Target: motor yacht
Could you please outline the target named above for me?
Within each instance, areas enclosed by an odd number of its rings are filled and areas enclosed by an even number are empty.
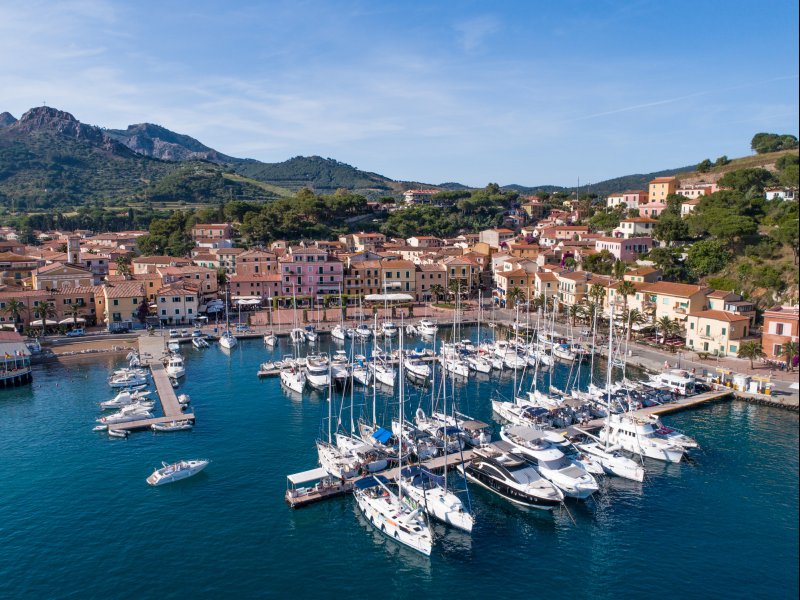
[[[162,423],[154,423],[150,426],[152,430],[158,432],[172,432],[190,430],[193,428],[193,424],[188,420],[172,420],[174,421]]]
[[[526,457],[537,469],[541,475],[550,481],[560,489],[568,496],[579,499],[586,499],[599,489],[598,483],[592,475],[588,473],[580,462],[568,459],[563,452],[546,441],[536,429],[524,426],[501,427],[500,438],[515,446],[515,452]]]
[[[99,403],[102,410],[120,408],[136,403],[146,398],[152,393],[149,391],[133,391],[123,390],[116,395],[113,399]]]
[[[424,319],[419,322],[417,326],[417,330],[421,335],[431,337],[437,334],[438,326],[432,320]]]
[[[355,483],[353,492],[358,508],[370,524],[390,538],[425,555],[431,555],[433,541],[431,533],[427,523],[420,509],[413,509],[404,502],[389,486],[388,480],[384,477],[376,475],[364,478]]]
[[[645,469],[641,464],[634,460],[622,454],[617,450],[611,447],[607,448],[600,442],[592,441],[594,442],[579,443],[575,445],[580,451],[586,453],[602,466],[603,471],[607,474],[624,478],[640,482],[644,481]]]
[[[186,372],[183,357],[178,354],[172,354],[167,360],[165,369],[168,375],[173,378],[179,378],[185,376]]]
[[[97,422],[107,425],[147,419],[152,418],[152,413],[146,408],[138,403],[125,406],[117,412],[97,419]]]
[[[208,342],[204,338],[200,337],[193,337],[192,340],[192,344],[197,350],[208,348],[209,346]]]
[[[162,463],[163,467],[161,469],[157,469],[146,479],[147,483],[153,486],[157,486],[181,480],[192,476],[203,470],[210,462],[209,460],[196,459],[198,460],[183,460],[170,464]]]
[[[281,384],[288,388],[288,389],[297,393],[302,393],[305,387],[306,381],[306,375],[305,370],[297,366],[288,366],[280,370],[280,378]]]
[[[327,388],[331,382],[330,376],[329,361],[327,354],[322,353],[318,355],[310,355],[306,357],[306,380],[310,387],[320,390]]]
[[[522,456],[513,452],[514,447],[504,442],[496,442],[492,445],[476,449],[473,460],[460,467],[468,479],[516,504],[546,510],[553,510],[563,502],[565,496],[553,483],[542,477],[534,467]]]
[[[382,325],[381,331],[382,335],[388,338],[393,337],[398,334],[398,328],[395,323],[390,321],[385,321]]]
[[[628,452],[662,461],[678,463],[682,460],[686,449],[656,434],[656,429],[651,422],[626,413],[622,414],[613,414],[608,417],[607,424],[600,432],[599,436],[601,441],[606,442],[612,446],[616,446]]]

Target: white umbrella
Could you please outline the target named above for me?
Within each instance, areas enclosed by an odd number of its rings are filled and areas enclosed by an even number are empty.
[[[40,327],[44,325],[49,326],[58,324],[56,321],[48,319],[43,322],[43,320],[42,319],[38,319],[30,322],[30,326],[38,326]]]
[[[74,322],[81,323],[85,323],[86,319],[82,317],[76,317],[78,318],[74,319],[71,317],[63,319],[57,323],[60,325],[68,325],[76,323]]]

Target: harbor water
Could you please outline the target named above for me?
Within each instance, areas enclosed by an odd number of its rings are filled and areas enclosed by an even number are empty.
[[[330,597],[429,598],[455,595],[479,598],[636,598],[666,596],[674,598],[796,598],[798,594],[798,414],[729,401],[666,417],[665,422],[695,437],[703,447],[690,461],[676,465],[647,461],[648,480],[643,484],[607,478],[595,498],[554,514],[521,509],[479,488],[469,490],[477,522],[471,537],[437,525],[432,557],[420,556],[383,537],[361,518],[351,497],[339,497],[293,512],[283,502],[287,474],[316,467],[315,438],[325,429],[326,394],[296,395],[283,391],[278,378],[257,379],[258,364],[291,353],[284,339],[274,352],[249,339],[227,354],[214,345],[203,352],[184,345],[187,375],[178,392],[189,394],[198,421],[194,431],[164,434],[138,432],[123,440],[92,431],[100,402],[114,396],[105,379],[124,359],[98,356],[36,367],[33,385],[0,391],[0,598],[293,598]],[[470,378],[455,388],[461,411],[492,423],[490,400],[495,393],[511,398],[512,376],[508,371],[501,377]],[[211,458],[210,466],[194,478],[158,488],[149,487],[144,480],[160,463],[184,458]],[[431,393],[409,385],[409,409]],[[371,412],[372,392],[356,391],[354,401]],[[553,384],[562,388],[570,369],[559,365],[553,373]],[[392,405],[383,393],[377,399],[379,414]]]

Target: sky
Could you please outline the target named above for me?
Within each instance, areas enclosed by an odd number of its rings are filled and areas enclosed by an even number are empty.
[[[277,162],[299,155],[328,157],[398,180],[483,186],[489,183],[531,185],[584,185],[617,176],[685,166],[707,158],[747,156],[753,134],[761,131],[798,134],[798,4],[795,0],[662,2],[658,0],[462,1],[307,0],[221,1],[4,0],[0,13],[0,108],[17,116],[42,103],[69,112],[83,122],[116,129],[147,121],[193,137],[228,155]]]

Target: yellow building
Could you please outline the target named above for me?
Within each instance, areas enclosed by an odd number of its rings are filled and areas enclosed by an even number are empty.
[[[707,352],[718,356],[737,355],[742,340],[748,337],[750,329],[749,324],[750,318],[746,316],[720,310],[706,310],[690,313],[687,318],[686,347],[698,352]]]
[[[675,177],[658,177],[649,182],[649,202],[654,203],[661,202],[665,202],[669,195],[676,193],[677,187],[677,181]]]

